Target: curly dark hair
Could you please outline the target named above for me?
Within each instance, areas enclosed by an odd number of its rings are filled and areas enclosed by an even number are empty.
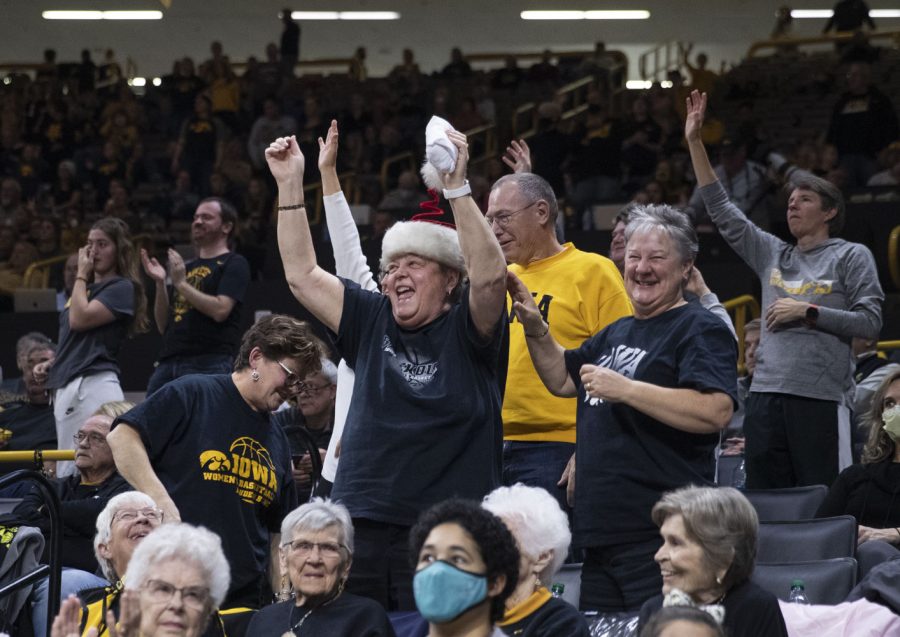
[[[505,611],[505,603],[518,584],[519,554],[515,539],[504,523],[496,516],[481,507],[480,503],[462,499],[455,498],[436,504],[424,512],[410,532],[409,543],[411,564],[415,569],[421,549],[432,529],[444,523],[456,523],[470,535],[478,546],[486,566],[486,576],[489,583],[501,575],[506,577],[506,584],[502,592],[491,600],[491,621],[496,622],[503,618]]]
[[[249,367],[249,357],[252,350],[257,346],[267,359],[274,360],[285,358],[290,358],[300,362],[300,369],[296,371],[302,378],[321,369],[321,357],[325,355],[321,342],[313,333],[308,323],[285,315],[273,314],[262,318],[247,330],[243,336],[239,350],[234,363],[234,371],[239,371]]]
[[[640,637],[658,637],[669,624],[678,621],[684,621],[692,623],[697,627],[702,626],[708,629],[707,634],[711,637],[725,637],[722,627],[718,625],[713,617],[706,612],[698,608],[686,606],[671,606],[662,608],[653,615],[649,621],[640,632]]]

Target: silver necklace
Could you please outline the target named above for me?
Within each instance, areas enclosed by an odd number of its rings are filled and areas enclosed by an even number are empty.
[[[306,620],[312,613],[316,609],[324,607],[328,605],[337,599],[343,591],[344,585],[344,581],[341,581],[337,593],[330,599],[326,602],[318,606],[309,609],[296,623],[291,626],[294,608],[292,608],[288,618],[289,628],[281,637],[298,637],[297,632]]]

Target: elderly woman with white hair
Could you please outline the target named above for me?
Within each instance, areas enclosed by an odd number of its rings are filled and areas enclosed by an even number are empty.
[[[606,612],[635,611],[660,588],[660,576],[651,559],[661,543],[648,513],[664,492],[689,484],[712,484],[719,433],[730,421],[736,397],[736,350],[734,337],[722,321],[696,303],[687,303],[682,293],[689,279],[698,248],[697,237],[686,215],[668,206],[646,206],[632,212],[625,233],[625,285],[635,316],[619,319],[575,349],[565,351],[552,337],[528,289],[512,274],[508,283],[515,313],[523,325],[531,357],[544,384],[556,396],[578,396],[576,455],[567,471],[575,509],[574,533],[576,544],[586,549],[582,578],[580,609]]]
[[[444,195],[450,202],[457,228],[420,220],[394,224],[383,237],[381,295],[330,274],[317,265],[305,209],[303,184],[304,158],[294,137],[277,138],[265,152],[269,167],[279,187],[278,241],[288,284],[300,303],[337,336],[337,350],[356,372],[357,380],[342,439],[341,455],[332,496],[346,505],[353,517],[359,544],[348,589],[376,599],[392,610],[413,610],[412,573],[407,537],[421,510],[455,495],[479,499],[499,485],[502,426],[500,417],[501,349],[507,322],[504,308],[506,267],[502,251],[473,199],[465,178],[468,155],[465,135],[449,130],[444,141],[458,153],[453,172],[443,175]],[[333,122],[323,147],[337,143],[337,125]]]
[[[281,536],[283,540],[280,552],[281,571],[286,577],[281,595],[288,599],[264,608],[257,613],[248,627],[246,637],[325,635],[332,637],[394,637],[394,632],[383,608],[374,601],[344,592],[352,561],[354,545],[354,530],[347,507],[315,497],[311,502],[302,505],[287,515],[282,523]]]
[[[504,618],[498,625],[506,635],[521,637],[588,637],[590,633],[586,621],[576,609],[564,600],[553,597],[548,589],[566,557],[571,540],[568,519],[556,499],[544,489],[517,484],[511,487],[499,487],[484,499],[482,506],[502,520],[515,538],[520,554],[519,576],[517,586],[506,600]]]
[[[112,611],[106,612],[106,623],[111,627],[115,621],[116,630],[109,633],[118,637],[161,637],[165,635],[181,637],[200,637],[225,597],[230,583],[230,570],[218,535],[206,529],[182,523],[172,523],[160,527],[146,537],[135,550],[128,565],[128,579],[122,596],[118,621]],[[65,601],[62,609],[53,626],[53,637],[68,637],[81,634],[78,628],[79,605],[77,598],[71,597]]]

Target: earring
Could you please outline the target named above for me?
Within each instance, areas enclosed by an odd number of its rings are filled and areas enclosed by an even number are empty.
[[[723,579],[721,576],[717,576],[716,578],[716,582],[718,585],[722,585],[723,581]]]
[[[542,584],[537,574],[535,574],[534,577],[534,588],[535,590],[539,590],[542,586]]]
[[[260,378],[260,376],[259,372],[255,369],[253,369],[250,375],[252,381],[254,382],[258,382]]]

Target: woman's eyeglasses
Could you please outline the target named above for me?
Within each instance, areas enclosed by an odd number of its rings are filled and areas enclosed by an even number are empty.
[[[319,555],[324,558],[333,558],[340,557],[342,548],[348,548],[345,546],[335,542],[311,542],[303,540],[293,540],[295,541],[283,543],[281,547],[289,547],[292,552],[302,557],[310,555],[318,547]]]
[[[184,606],[196,610],[203,610],[206,605],[209,598],[209,589],[201,586],[176,587],[166,581],[151,579],[146,582],[142,589],[146,594],[148,599],[153,603],[162,604],[167,603],[172,599],[176,592],[179,592]]]
[[[106,437],[98,433],[94,433],[86,434],[79,431],[73,435],[73,440],[78,446],[87,440],[89,446],[104,444],[106,444]]]

